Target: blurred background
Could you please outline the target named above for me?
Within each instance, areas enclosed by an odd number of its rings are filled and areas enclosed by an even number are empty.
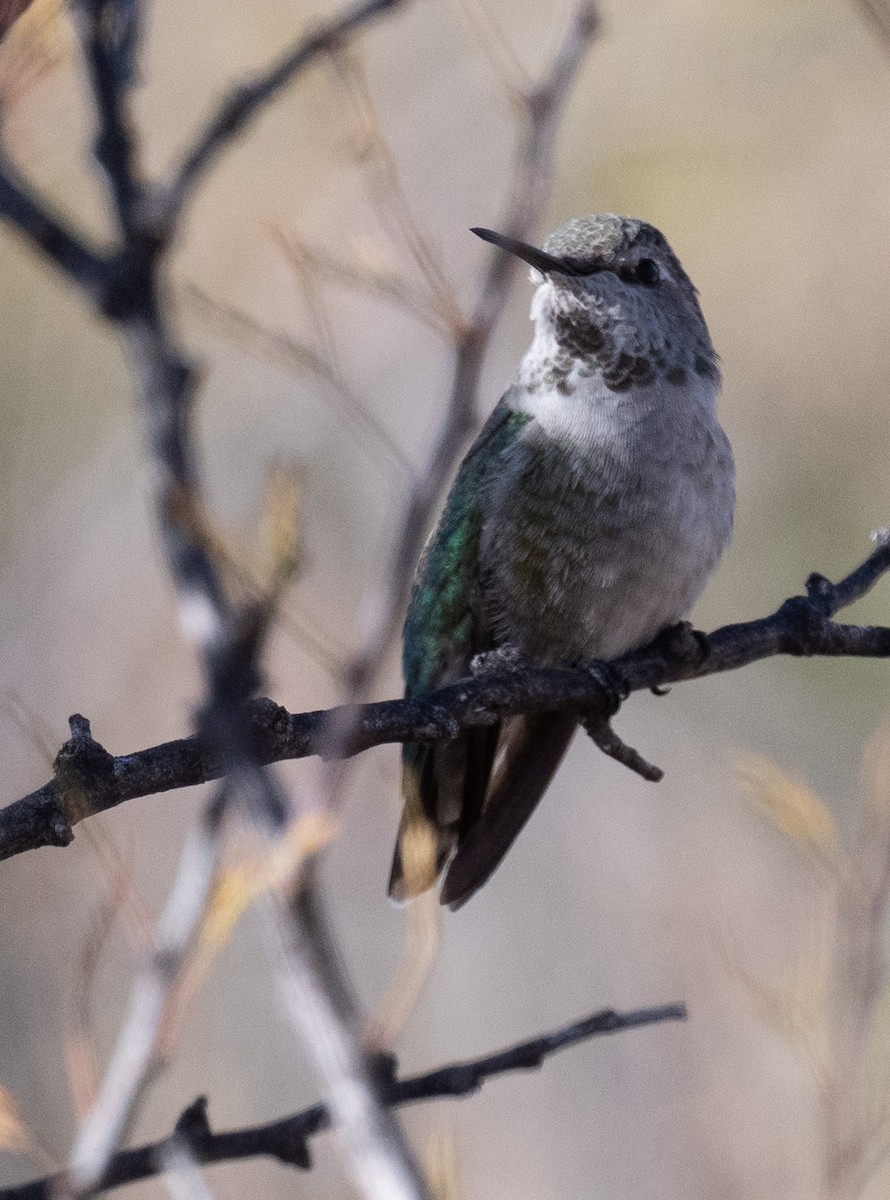
[[[598,1040],[553,1059],[539,1072],[493,1081],[475,1098],[415,1108],[404,1118],[421,1153],[437,1138],[452,1145],[467,1198],[733,1198],[887,1194],[884,1025],[849,1027],[865,985],[845,947],[863,931],[847,902],[861,879],[879,880],[890,856],[889,787],[871,743],[887,710],[886,668],[877,662],[778,660],[627,703],[617,729],[667,773],[654,788],[578,739],[543,804],[493,881],[460,913],[445,915],[442,956],[396,1048],[406,1072],[497,1049],[596,1009],[686,1000],[689,1021]],[[560,131],[546,233],[575,214],[616,210],[661,227],[697,285],[725,376],[721,412],[738,460],[736,540],[693,617],[704,629],[769,613],[815,569],[838,579],[869,553],[869,531],[888,523],[890,328],[890,50],[860,6],[846,0],[603,0],[603,30],[578,78]],[[204,373],[198,421],[207,484],[220,530],[250,553],[270,461],[298,463],[305,472],[306,561],[266,656],[267,693],[293,710],[325,707],[339,695],[330,660],[356,646],[397,520],[407,461],[422,465],[444,409],[450,360],[448,343],[408,312],[323,270],[299,271],[284,247],[304,242],[355,267],[424,281],[381,201],[381,169],[362,152],[362,124],[341,70],[321,64],[281,98],[212,173],[193,208],[173,267],[180,322]],[[75,710],[113,754],[183,735],[201,691],[196,667],[178,634],[171,590],[153,533],[131,388],[121,348],[43,261],[0,227],[0,647],[2,804],[43,784]],[[0,867],[0,1077],[48,1155],[64,1161],[76,1123],[67,1077],[88,949],[122,862],[136,911],[157,911],[204,794],[183,791],[132,802],[78,830],[72,847],[27,854]],[[369,93],[397,164],[404,196],[465,307],[488,252],[466,230],[499,224],[516,144],[516,119],[464,7],[417,0],[360,39]],[[145,1103],[133,1140],[163,1136],[184,1106],[206,1091],[214,1128],[274,1118],[317,1098],[309,1067],[279,1017],[262,938],[250,914],[237,927],[196,1005],[179,1054]],[[323,6],[154,0],[136,109],[148,171],[167,170],[231,82],[267,63]],[[103,194],[87,162],[91,123],[77,56],[47,3],[48,24],[0,48],[6,147],[36,185],[98,238],[108,235]],[[397,749],[370,751],[353,772],[340,835],[326,862],[327,894],[353,983],[369,1009],[379,1002],[402,950],[405,918],[384,896],[399,808]],[[311,1178],[259,1161],[213,1168],[216,1195],[350,1195],[329,1139],[321,1138]],[[518,60],[535,76],[549,63],[570,15],[568,3],[484,0]],[[102,1054],[111,1049],[133,978],[133,922],[120,921],[105,937],[92,983],[91,1022]],[[481,417],[497,401],[528,341],[530,285],[520,277],[485,366]],[[319,352],[397,447],[372,431],[264,330]],[[844,1192],[825,1164],[848,1131],[864,1170]],[[756,767],[762,804],[752,803],[750,755],[808,783],[825,801]],[[890,623],[886,583],[849,618]],[[0,1183],[13,1183],[32,1169],[22,1157],[0,1153]],[[294,790],[314,785],[312,762],[280,768]],[[396,652],[377,688],[381,697],[399,694]],[[160,1196],[157,1181],[128,1195]]]

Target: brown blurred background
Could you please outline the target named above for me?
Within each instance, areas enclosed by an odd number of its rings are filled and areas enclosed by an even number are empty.
[[[594,1009],[686,1000],[690,1020],[592,1043],[552,1060],[540,1073],[497,1080],[472,1099],[415,1109],[405,1118],[418,1146],[453,1132],[466,1197],[601,1200],[833,1196],[824,1183],[826,1074],[789,1014],[795,982],[834,885],[817,864],[748,805],[736,764],[753,752],[806,779],[828,801],[845,838],[855,837],[863,749],[886,711],[886,668],[874,662],[782,660],[674,690],[668,700],[636,695],[617,721],[620,731],[667,772],[653,788],[578,740],[546,801],[493,881],[463,912],[445,917],[444,953],[398,1047],[405,1070],[496,1049]],[[630,0],[603,4],[604,30],[577,82],[560,136],[552,202],[542,235],[574,214],[609,210],[641,216],[664,230],[696,284],[726,374],[721,413],[737,454],[739,499],[736,541],[694,616],[703,628],[766,614],[816,570],[837,579],[869,552],[868,532],[889,520],[887,454],[890,443],[890,56],[854,4],[838,0]],[[200,689],[195,667],[177,634],[171,591],[152,532],[130,387],[120,348],[43,262],[0,228],[2,362],[0,420],[0,724],[4,804],[47,780],[50,764],[32,736],[44,726],[51,753],[65,736],[67,714],[80,710],[115,754],[183,734]],[[400,472],[310,379],[258,358],[187,301],[190,286],[317,347],[317,329],[276,233],[303,238],[344,258],[417,271],[385,226],[352,150],[354,121],[336,73],[319,67],[282,98],[213,173],[194,208],[174,267],[185,333],[206,371],[199,425],[209,490],[220,525],[249,547],[270,460],[296,461],[307,469],[307,567],[290,601],[341,646],[353,645],[398,512]],[[466,303],[486,251],[466,229],[498,224],[516,131],[506,102],[456,7],[418,0],[361,41],[371,91],[414,212]],[[83,824],[70,850],[33,852],[0,867],[0,1076],[51,1153],[64,1159],[75,1126],[63,1062],[81,950],[106,894],[106,878]],[[316,1098],[315,1084],[280,1020],[257,925],[249,915],[232,937],[196,1010],[179,1059],[150,1094],[135,1138],[160,1137],[198,1092],[208,1092],[215,1127],[279,1116]],[[136,106],[149,170],[167,168],[229,82],[267,62],[318,9],[297,4],[154,0]],[[384,896],[398,807],[396,749],[369,752],[353,779],[341,836],[326,864],[330,901],[355,985],[369,1007],[379,1000],[401,950],[405,917]],[[422,462],[444,405],[449,351],[428,329],[371,296],[324,286],[341,372],[415,463]],[[102,194],[87,164],[89,123],[79,65],[56,30],[58,65],[22,90],[5,121],[13,156],[53,201],[102,236]],[[149,906],[160,904],[202,794],[181,792],[133,802],[100,821]],[[218,1195],[347,1195],[329,1140],[319,1139],[314,1177],[255,1162],[214,1169],[209,1180]],[[328,669],[284,626],[267,654],[268,693],[292,709],[324,707],[338,695]],[[486,0],[522,63],[539,71],[561,38],[569,5]],[[107,943],[93,993],[97,1037],[109,1049],[127,998],[134,959],[120,930]],[[529,284],[519,281],[484,374],[483,409],[496,401],[528,339]],[[886,583],[851,618],[890,622]],[[889,1177],[881,1159],[861,1194],[885,1195]],[[24,1177],[25,1160],[0,1155],[0,1181]],[[308,762],[281,769],[296,789],[314,778]],[[398,694],[395,653],[379,695]],[[852,1089],[887,1089],[882,1072]],[[131,1189],[132,1197],[162,1195],[158,1183]]]

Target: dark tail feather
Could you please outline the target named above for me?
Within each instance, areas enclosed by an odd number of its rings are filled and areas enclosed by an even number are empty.
[[[513,718],[505,723],[502,735],[503,755],[481,815],[461,842],[446,872],[440,900],[455,910],[469,899],[491,876],[536,807],[566,751],[577,726],[577,718],[574,714],[551,713]]]
[[[403,750],[402,790],[405,802],[389,882],[389,895],[397,901],[407,900],[433,886],[466,828],[471,827],[479,818],[488,787],[501,726],[497,724],[464,732],[452,742],[441,745],[406,744]]]

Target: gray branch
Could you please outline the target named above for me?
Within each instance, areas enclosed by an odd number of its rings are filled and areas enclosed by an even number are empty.
[[[776,655],[885,658],[890,656],[890,628],[836,623],[833,616],[868,592],[890,567],[890,542],[883,532],[872,555],[836,585],[816,574],[807,581],[807,594],[790,598],[768,617],[722,627],[708,635],[695,633],[687,626],[678,626],[648,646],[609,664],[595,664],[585,669],[530,669],[488,672],[458,682],[426,696],[292,714],[268,698],[253,700],[249,706],[254,753],[263,764],[331,752],[330,727],[350,729],[349,742],[336,748],[344,759],[385,743],[429,742],[453,738],[463,728],[492,724],[514,714],[549,711],[571,711],[602,728],[628,694],[740,668]],[[86,817],[138,797],[218,779],[221,765],[200,736],[189,737],[114,758],[90,736],[88,723],[77,717],[72,718],[72,736],[56,758],[54,779],[0,811],[0,859],[44,846],[69,845],[74,824]]]
[[[312,1165],[308,1139],[330,1127],[330,1114],[325,1104],[317,1104],[301,1112],[272,1122],[216,1133],[209,1125],[206,1097],[200,1097],[182,1113],[170,1138],[119,1152],[111,1161],[98,1187],[103,1191],[158,1175],[166,1152],[176,1139],[185,1143],[197,1164],[205,1165],[260,1156],[271,1157],[288,1166],[308,1170]],[[680,1003],[622,1013],[606,1010],[483,1058],[455,1063],[424,1074],[397,1079],[395,1058],[385,1057],[377,1061],[378,1085],[384,1106],[391,1108],[426,1100],[464,1097],[477,1091],[487,1079],[510,1072],[540,1068],[550,1055],[594,1037],[654,1024],[685,1019],[685,1008]],[[0,1190],[0,1200],[53,1200],[56,1178],[50,1177]]]

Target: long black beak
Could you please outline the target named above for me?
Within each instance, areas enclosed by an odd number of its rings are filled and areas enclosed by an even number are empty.
[[[558,258],[538,248],[488,229],[475,227],[470,229],[471,233],[519,258],[544,274],[555,272],[570,275],[590,274],[597,268],[589,262],[583,264],[578,260]]]

